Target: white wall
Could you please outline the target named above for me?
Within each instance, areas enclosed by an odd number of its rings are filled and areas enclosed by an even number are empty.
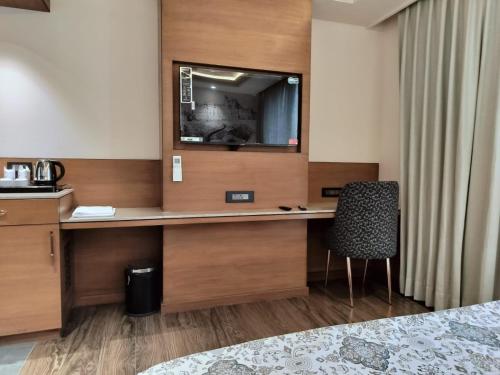
[[[398,34],[397,23],[395,19],[375,29],[314,19],[312,25],[311,100],[310,161],[331,162],[380,162],[380,179],[399,179],[399,143]]]
[[[379,139],[380,150],[379,165],[379,178],[382,180],[394,180],[399,181],[400,173],[400,147],[399,88],[399,32],[398,28],[397,17],[394,17],[383,24],[380,28],[382,40],[382,49],[384,54],[383,58],[384,62],[381,77],[383,84],[383,96],[381,106],[381,115]]]
[[[51,0],[51,13],[44,13],[0,7],[0,157],[107,158],[159,159],[160,155],[160,138],[158,64],[158,0]]]
[[[158,60],[158,0],[52,0],[52,10],[49,14],[0,7],[0,157],[149,158],[160,159],[160,138]],[[312,35],[311,123],[310,136],[310,161],[379,162],[381,179],[399,179],[398,48],[397,21],[393,19],[381,27],[374,29],[313,19]]]

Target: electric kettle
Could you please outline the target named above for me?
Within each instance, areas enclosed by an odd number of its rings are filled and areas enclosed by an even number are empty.
[[[36,162],[34,177],[34,181],[35,185],[56,186],[57,181],[59,181],[65,174],[65,169],[62,163],[58,161],[54,160],[40,160]],[[60,168],[59,169],[59,175],[57,172],[56,167]]]

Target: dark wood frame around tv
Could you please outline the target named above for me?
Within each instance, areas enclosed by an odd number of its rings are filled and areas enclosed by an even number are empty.
[[[298,146],[247,145],[239,146],[211,144],[194,144],[184,143],[180,141],[180,79],[179,67],[183,65],[196,66],[210,68],[219,68],[236,69],[250,72],[271,73],[293,75],[299,76],[302,83],[302,74],[297,73],[281,72],[248,69],[214,65],[207,65],[194,63],[174,61],[172,65],[173,88],[173,145],[175,150],[221,151],[265,152],[292,153],[301,153],[302,129],[302,84],[300,85],[299,96],[298,123]]]

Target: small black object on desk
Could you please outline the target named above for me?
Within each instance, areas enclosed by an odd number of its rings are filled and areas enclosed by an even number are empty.
[[[292,209],[291,207],[285,206],[279,206],[279,210],[280,209],[284,211],[291,211]]]
[[[45,185],[47,186],[35,185],[27,185],[23,186],[0,186],[0,193],[53,193],[58,192],[62,190],[67,187],[61,186],[53,186]]]

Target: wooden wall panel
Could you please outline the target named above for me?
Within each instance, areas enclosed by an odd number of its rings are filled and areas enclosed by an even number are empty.
[[[50,0],[0,0],[0,6],[10,7],[24,9],[39,11],[48,12],[50,11]]]
[[[60,159],[66,169],[66,175],[60,183],[71,185],[75,189],[74,196],[74,205],[111,205],[115,207],[157,207],[161,205],[161,160],[133,160],[103,159]],[[23,161],[36,162],[36,159],[9,158],[1,158],[0,163],[0,171],[7,161]]]
[[[170,183],[166,198],[168,211],[189,211],[232,210],[255,208],[270,208],[282,205],[288,205],[294,207],[307,204],[307,161],[305,155],[297,154],[283,155],[275,153],[262,153],[244,152],[237,155],[231,152],[209,152],[208,156],[202,151],[179,151],[175,153],[183,156],[183,183]],[[255,203],[225,204],[225,194],[226,190],[255,190]],[[170,158],[165,164],[171,165]]]
[[[161,161],[155,160],[88,160],[68,159],[63,161],[67,174],[62,183],[69,183],[74,187],[76,204],[95,205],[112,205],[116,207],[156,207],[161,205]]]
[[[311,13],[311,2],[307,0],[289,0],[285,1],[265,0],[215,0],[211,1],[201,0],[163,0],[163,36],[166,48],[166,57],[175,60],[258,69],[291,72],[309,72],[310,57]]]
[[[379,164],[377,163],[321,162],[309,162],[309,177],[308,202],[331,202],[333,198],[321,198],[322,187],[342,187],[349,182],[360,181],[378,181]]]
[[[311,7],[311,0],[274,1],[270,0],[218,0],[214,1],[194,0],[162,0],[162,59],[163,93],[163,157],[165,171],[163,189],[163,206],[165,210],[235,210],[238,206],[225,204],[223,200],[225,191],[237,186],[243,190],[257,190],[256,200],[252,207],[259,208],[275,207],[281,204],[297,205],[307,202],[307,166],[309,126]],[[229,152],[182,150],[175,150],[173,139],[173,92],[172,61],[227,66],[302,74],[301,153]],[[176,183],[171,181],[172,155],[183,155],[184,182]]]
[[[143,260],[155,261],[161,268],[162,236],[162,227],[141,227],[139,228],[123,228],[79,230],[72,232],[73,278],[74,282],[73,289],[75,306],[123,302],[124,298],[124,271],[128,264]]]
[[[230,303],[236,303],[271,296],[307,294],[306,281],[306,221],[288,221],[286,222],[263,222],[208,224],[165,227],[164,234],[164,311],[170,312]]]
[[[338,198],[321,198],[321,192],[322,187],[342,187],[349,182],[360,181],[378,181],[378,163],[345,163],[309,162],[309,202],[332,202]],[[324,280],[324,275],[327,255],[326,232],[332,223],[332,219],[322,219],[308,221],[308,281]],[[330,274],[330,278],[342,278],[346,277],[346,269],[345,258],[340,258],[334,257],[332,261],[333,263]],[[364,263],[361,261],[355,261],[352,263],[354,276],[361,275]]]

